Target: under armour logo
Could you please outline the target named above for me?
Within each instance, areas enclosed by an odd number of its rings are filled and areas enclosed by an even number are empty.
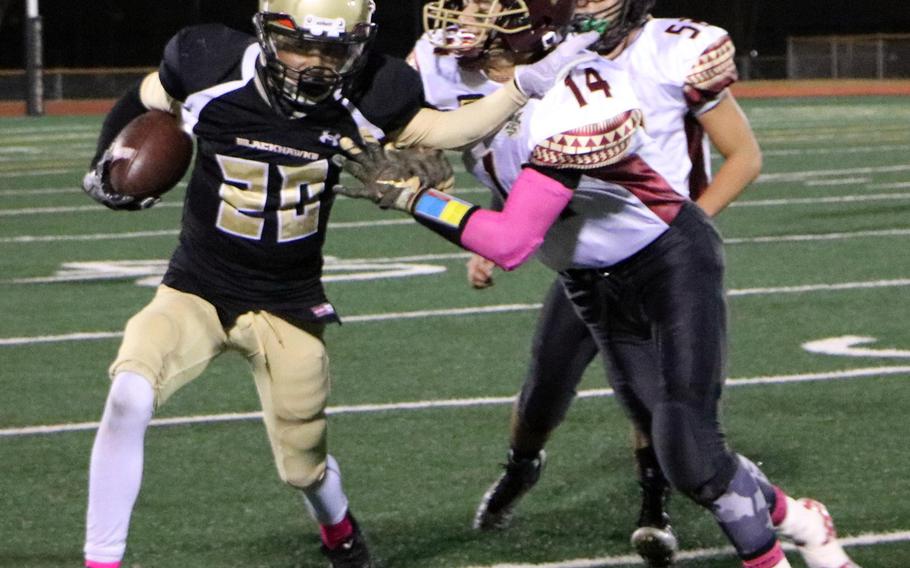
[[[320,136],[320,141],[321,143],[335,147],[338,147],[340,143],[341,134],[331,132],[325,129]]]

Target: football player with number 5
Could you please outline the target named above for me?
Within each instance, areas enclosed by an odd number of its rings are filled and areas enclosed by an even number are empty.
[[[696,114],[724,104],[723,91],[732,79],[732,47],[723,33],[696,22],[659,21],[642,35],[648,43],[667,35],[667,42],[703,34],[709,43],[684,45],[664,69],[654,70],[655,61],[624,66],[605,58],[578,65],[540,101],[532,101],[492,138],[472,148],[472,173],[503,194],[501,211],[487,210],[430,189],[416,189],[404,197],[401,184],[390,184],[360,174],[365,188],[344,190],[348,195],[390,202],[387,193],[396,195],[395,206],[412,214],[421,224],[510,271],[535,253],[560,275],[560,282],[606,358],[617,396],[638,428],[652,439],[654,458],[672,486],[711,512],[747,568],[789,567],[774,529],[797,542],[806,563],[813,568],[855,567],[838,544],[823,506],[811,500],[795,501],[770,483],[754,463],[728,449],[719,421],[718,406],[725,372],[726,308],[724,297],[722,241],[706,214],[721,210],[754,176],[747,167],[741,181],[718,175],[727,185],[697,206],[685,195],[705,163],[687,154],[688,167],[677,165],[643,129],[652,118],[632,87],[635,81],[661,86],[660,73],[679,74],[676,90],[664,90],[677,107]],[[546,41],[524,42],[520,35],[528,30],[514,22],[533,23],[541,3],[504,0],[439,1],[429,5],[444,49],[456,44],[463,54],[472,50],[486,76],[507,76],[512,63],[525,62],[549,48]],[[643,2],[611,2],[610,16],[583,22],[609,40],[609,28]],[[644,23],[645,10],[632,28],[616,36],[619,43],[599,46],[607,53],[636,41],[628,33]],[[353,154],[354,174],[367,172],[365,157],[376,153]],[[670,111],[654,126],[673,129]],[[665,136],[686,136],[677,128]],[[727,105],[725,112],[738,112],[738,107]]]
[[[152,108],[173,113],[196,140],[197,158],[186,193],[179,244],[153,300],[128,321],[118,355],[109,370],[112,383],[91,455],[84,565],[96,568],[117,568],[123,559],[130,518],[142,478],[145,434],[155,409],[195,378],[224,350],[236,350],[248,359],[262,405],[264,421],[280,478],[301,493],[320,529],[322,550],[334,567],[366,568],[374,565],[342,488],[339,464],[327,453],[325,411],[329,389],[328,359],[322,337],[325,325],[338,319],[322,288],[322,246],[340,169],[333,161],[343,137],[357,138],[363,128],[402,144],[447,148],[469,144],[487,134],[533,96],[543,95],[559,76],[559,70],[595,38],[595,33],[520,71],[512,81],[473,108],[446,114],[426,107],[418,75],[402,61],[389,58],[368,49],[376,31],[373,0],[261,0],[254,20],[257,38],[219,25],[193,26],[178,32],[166,46],[161,66],[121,98],[104,121],[93,166],[82,182],[87,195],[114,210],[140,210],[154,205],[156,200],[117,195],[110,184],[111,142],[132,119]]]

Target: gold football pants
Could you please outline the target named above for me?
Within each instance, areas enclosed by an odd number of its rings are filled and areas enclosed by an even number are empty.
[[[322,479],[326,457],[326,430],[325,409],[329,388],[328,357],[321,339],[324,324],[313,324],[304,330],[266,312],[248,312],[240,316],[230,329],[223,329],[213,306],[199,297],[161,285],[152,301],[128,321],[118,355],[109,371],[112,378],[119,372],[130,371],[145,377],[154,388],[157,408],[182,387],[200,375],[214,358],[227,350],[239,351],[249,362],[263,409],[264,419],[280,478],[294,487],[305,488]]]

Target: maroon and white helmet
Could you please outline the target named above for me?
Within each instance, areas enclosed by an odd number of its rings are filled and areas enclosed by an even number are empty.
[[[494,46],[519,53],[537,53],[546,51],[563,40],[572,22],[576,0],[433,0],[424,6],[424,28],[430,41],[438,48],[468,58],[479,57]]]

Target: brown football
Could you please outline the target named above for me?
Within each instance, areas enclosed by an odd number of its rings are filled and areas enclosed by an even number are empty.
[[[166,112],[151,110],[133,119],[117,136],[111,146],[113,157],[109,171],[109,179],[112,189],[120,194],[142,198],[159,196],[173,188],[184,176],[192,158],[193,144],[191,137],[182,130],[176,117]]]

